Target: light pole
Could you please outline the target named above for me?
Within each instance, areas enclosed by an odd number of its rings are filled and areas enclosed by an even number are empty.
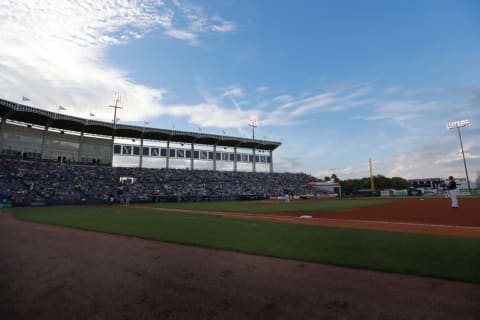
[[[450,130],[457,129],[460,141],[461,150],[464,164],[465,171],[467,182],[469,193],[471,190],[470,183],[467,168],[464,152],[460,128],[463,127],[470,126],[470,124],[469,120],[463,120],[459,121],[451,122],[447,124],[447,128]]]

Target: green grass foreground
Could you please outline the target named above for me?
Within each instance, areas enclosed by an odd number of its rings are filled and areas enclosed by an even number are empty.
[[[476,283],[480,283],[480,239],[424,235],[342,228],[336,228],[224,218],[217,216],[197,214],[164,212],[152,210],[121,207],[76,207],[15,208],[15,214],[18,219],[72,227],[189,245],[248,253],[252,254],[325,263],[334,265],[432,277]]]
[[[306,213],[311,212],[344,210],[354,208],[377,205],[381,205],[392,202],[394,200],[382,199],[324,199],[322,200],[302,200],[286,203],[282,200],[250,201],[205,202],[194,202],[172,203],[159,203],[151,204],[151,206],[156,207],[182,209],[232,212],[259,213],[282,212],[301,212]]]

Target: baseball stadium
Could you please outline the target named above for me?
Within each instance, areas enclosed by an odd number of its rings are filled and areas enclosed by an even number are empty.
[[[0,275],[1,319],[480,319],[480,197],[465,194],[459,198],[460,207],[453,210],[443,192],[410,196],[405,192],[380,192],[361,197],[342,197],[341,183],[322,181],[306,173],[275,172],[274,152],[282,142],[120,124],[80,118],[0,99],[0,257]],[[440,189],[442,181],[436,179],[435,187]]]

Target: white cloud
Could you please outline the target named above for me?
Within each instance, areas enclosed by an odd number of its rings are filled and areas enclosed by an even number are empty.
[[[266,124],[279,126],[296,124],[307,116],[321,111],[326,112],[335,112],[366,104],[365,96],[371,90],[369,86],[359,86],[357,85],[350,88],[345,88],[341,91],[329,91],[319,94],[302,95],[296,98],[286,94],[274,97],[269,101],[263,101],[258,104],[258,108],[263,109],[271,105],[270,110],[264,112],[264,123]]]
[[[197,105],[177,105],[166,107],[165,112],[176,117],[187,117],[189,122],[196,125],[202,125],[203,127],[234,128],[245,127],[248,123],[252,116],[258,119],[260,114],[257,111],[236,109],[236,110],[227,109],[215,104],[202,103]]]
[[[334,97],[335,93],[328,92],[330,93],[321,94],[301,100],[296,106],[295,104],[295,110],[291,112],[294,115],[301,116],[314,109],[324,108],[334,103],[335,101]]]
[[[424,113],[435,109],[439,110],[442,106],[441,104],[435,101],[404,100],[392,100],[390,101],[377,101],[375,104],[375,108],[376,110],[374,115],[366,117],[366,120],[384,120],[405,121],[413,119],[420,117]]]
[[[192,44],[197,39],[197,35],[194,33],[185,30],[173,29],[174,28],[165,31],[166,36],[167,35],[174,38],[181,40],[186,40],[191,42]]]
[[[223,97],[242,97],[245,95],[242,88],[238,86],[233,86],[223,89],[224,93],[223,92]]]
[[[278,108],[285,110],[291,109],[292,111],[289,112],[291,116],[298,117],[317,112],[320,110],[334,112],[343,110],[362,105],[368,102],[364,99],[372,90],[371,86],[362,84],[335,90],[329,91],[319,94],[304,96],[302,95],[300,98],[294,99],[287,95],[285,95],[274,98],[274,101],[279,101],[283,104]]]
[[[385,89],[383,93],[388,96],[388,95],[392,95],[398,92],[399,92],[400,89],[397,87],[389,87]]]
[[[271,87],[265,86],[261,86],[259,87],[255,90],[259,93],[268,91],[270,88]]]
[[[104,58],[105,52],[109,47],[133,41],[158,30],[163,30],[163,34],[192,43],[197,43],[201,34],[215,29],[219,32],[233,31],[235,25],[217,16],[209,17],[197,8],[196,14],[184,9],[189,5],[177,1],[137,0],[100,1],[86,0],[75,2],[64,0],[49,0],[39,1],[19,0],[0,7],[0,72],[0,89],[4,98],[16,101],[22,96],[30,97],[30,105],[54,111],[60,103],[68,108],[70,114],[88,118],[89,113],[94,111],[98,120],[107,120],[112,118],[111,111],[106,107],[111,101],[111,97],[114,92],[119,92],[127,102],[124,110],[120,111],[122,120],[127,121],[141,120],[163,114],[170,109],[164,107],[162,100],[165,90],[160,88],[152,88],[132,82],[125,71],[111,66]]]
[[[458,177],[465,177],[465,172],[463,162],[463,158],[459,149],[459,143],[455,136],[446,134],[445,137],[439,137],[436,144],[428,143],[417,145],[412,145],[410,149],[405,150],[391,158],[378,160],[372,158],[373,166],[373,174],[376,175],[380,174],[389,177],[402,177],[407,179],[420,178],[442,178],[451,175]],[[475,141],[470,141],[464,145],[467,167],[470,179],[474,179],[474,174],[480,167],[480,144]],[[368,163],[366,160],[364,164],[346,167],[337,169],[335,173],[342,179],[349,178],[360,178],[369,176],[369,170]],[[325,170],[321,170],[315,175],[321,177],[328,175]]]
[[[274,156],[274,170],[277,172],[299,172],[299,168],[303,167],[302,159],[298,156],[291,157],[283,156]]]
[[[211,97],[205,94],[202,101],[189,105],[177,102],[168,106],[163,100],[166,90],[162,88],[152,88],[132,81],[127,72],[111,65],[105,60],[106,50],[114,46],[126,44],[151,34],[160,34],[193,44],[200,43],[203,35],[220,34],[235,31],[237,25],[218,16],[210,16],[200,7],[182,1],[136,0],[84,0],[75,2],[64,0],[45,0],[41,1],[19,0],[0,6],[0,89],[3,98],[19,101],[23,95],[32,99],[27,104],[57,112],[59,105],[66,106],[69,114],[86,118],[93,112],[96,120],[112,120],[112,109],[107,107],[111,103],[113,92],[119,92],[125,101],[125,108],[118,111],[121,122],[151,120],[160,115],[185,118],[191,125],[214,128],[234,128],[247,136],[251,135],[247,126],[250,119],[256,118],[260,129],[294,125],[308,120],[316,113],[332,114],[355,108],[359,108],[358,122],[374,119],[376,123],[394,122],[401,124],[421,119],[428,128],[421,131],[425,135],[437,126],[428,122],[433,117],[440,124],[465,118],[478,119],[480,115],[480,91],[476,88],[462,89],[461,95],[469,94],[472,98],[469,104],[452,107],[439,99],[430,99],[425,89],[415,99],[395,86],[376,92],[372,85],[365,83],[306,94],[285,93],[274,97],[272,87],[265,85],[253,89],[253,94],[262,96],[259,104],[248,103],[249,93],[238,85],[224,86],[220,93],[214,89],[218,96]],[[463,166],[459,157],[457,137],[450,135],[447,147],[433,138],[415,146],[387,160],[376,162],[377,173],[409,177],[454,175],[461,176]],[[480,145],[474,134],[478,128],[475,123],[465,137],[465,150],[468,163],[477,171],[480,166]],[[280,154],[274,165],[280,171],[296,171],[304,165],[297,156]],[[354,166],[348,165],[337,174],[368,176],[368,170],[364,165]],[[439,144],[436,149],[424,149],[424,144]]]
[[[217,15],[210,17],[205,14],[203,8],[188,2],[175,0],[173,3],[178,10],[182,13],[183,18],[187,21],[187,25],[184,31],[185,33],[194,34],[206,32],[210,31],[217,33],[225,33],[235,31],[236,27],[235,23],[226,20],[222,18]]]
[[[225,20],[219,17],[216,17],[212,18],[212,23],[211,30],[217,32],[231,32],[235,30],[236,30],[236,25],[233,23]]]

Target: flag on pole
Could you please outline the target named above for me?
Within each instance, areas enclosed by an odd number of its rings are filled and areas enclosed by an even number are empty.
[[[66,108],[60,105],[58,107],[59,110],[66,110]]]
[[[91,113],[90,112],[90,117],[95,117],[95,114]]]
[[[30,101],[30,99],[24,96],[22,96],[22,102],[25,101]]]

